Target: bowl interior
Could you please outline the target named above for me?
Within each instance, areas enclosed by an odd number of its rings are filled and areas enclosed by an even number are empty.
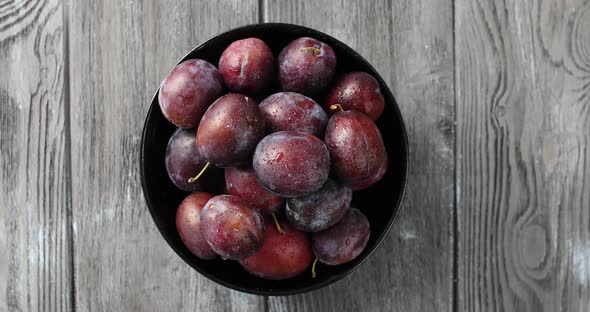
[[[176,128],[164,118],[159,108],[157,92],[152,101],[145,121],[141,149],[141,163],[142,185],[148,207],[156,224],[166,241],[181,258],[200,273],[220,284],[244,292],[265,295],[282,295],[299,293],[323,287],[343,277],[356,268],[371,255],[387,234],[399,210],[406,182],[408,149],[405,128],[396,102],[389,89],[375,70],[356,52],[341,42],[325,34],[305,27],[288,24],[257,24],[243,27],[226,32],[207,41],[190,52],[180,62],[187,59],[200,58],[217,65],[221,53],[232,41],[250,37],[258,37],[269,45],[276,58],[282,48],[292,40],[304,36],[313,37],[330,45],[337,55],[337,77],[344,73],[355,71],[366,71],[378,79],[386,104],[384,113],[377,122],[385,143],[389,161],[389,168],[384,178],[377,184],[367,190],[355,192],[353,196],[353,206],[359,208],[368,218],[371,228],[371,236],[363,253],[353,261],[339,266],[328,266],[318,263],[317,270],[318,276],[312,280],[310,272],[291,279],[280,281],[270,281],[261,279],[248,274],[235,261],[211,260],[201,260],[191,254],[181,241],[175,226],[175,217],[176,207],[188,193],[178,190],[168,178],[164,164],[165,152],[168,140]],[[274,85],[267,94],[261,96],[258,100],[269,94],[279,91],[278,85]],[[319,96],[314,99],[321,104],[323,96]]]

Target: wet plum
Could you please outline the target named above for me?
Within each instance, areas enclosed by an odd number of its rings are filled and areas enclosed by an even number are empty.
[[[352,198],[352,191],[350,188],[340,184],[332,179],[328,179],[328,181],[317,191],[306,196],[291,198],[288,199],[285,209],[287,219],[297,228],[303,231],[310,232],[317,232],[325,229],[335,224],[344,216],[350,205]]]
[[[280,280],[293,277],[305,271],[309,266],[313,258],[310,241],[306,234],[298,230],[287,222],[279,222],[284,232],[283,234],[279,233],[271,219],[265,220],[265,240],[263,246],[255,253],[249,257],[239,262],[245,270],[254,275],[265,279],[274,280]]]
[[[282,131],[298,131],[314,135],[322,138],[328,119],[326,112],[312,99],[301,94],[290,92],[279,92],[268,97],[260,103],[260,108],[269,126],[273,132]]]
[[[269,47],[261,40],[257,38],[248,38],[233,42],[225,49],[220,58],[219,63],[219,70],[228,89],[234,92],[243,93],[251,95],[258,94],[268,86],[274,74],[274,57]]]
[[[296,92],[310,96],[316,95],[328,86],[334,74],[336,65],[336,57],[332,48],[328,45],[313,38],[303,37],[290,42],[278,55],[279,77],[282,90]]]
[[[354,72],[345,75],[337,81],[335,85],[330,92],[325,105],[328,110],[331,105],[340,104],[344,110],[355,110],[367,115],[373,120],[377,120],[383,112],[384,108],[384,98],[381,93],[379,83],[374,77],[367,73],[363,72]]]
[[[381,180],[384,176],[387,171],[388,167],[388,162],[387,158],[385,158],[382,164],[377,171],[371,177],[352,183],[351,187],[353,191],[356,191],[368,188],[372,186]]]
[[[326,230],[316,233],[312,237],[312,247],[315,254],[319,261],[325,264],[332,265],[339,265],[351,261],[360,255],[366,246],[370,236],[370,228],[368,220],[360,210],[354,208],[350,208],[342,219],[336,224]]]
[[[214,251],[224,259],[240,260],[249,256],[258,250],[262,246],[264,239],[264,225],[262,215],[251,205],[244,200],[236,196],[230,195],[221,195],[211,198],[205,205],[201,213],[201,230],[206,240]]]
[[[322,141],[312,135],[300,132],[288,131],[274,132],[267,136],[257,145],[253,158],[253,168],[257,178],[261,185],[268,190],[283,197],[294,197],[307,195],[319,189],[327,180],[330,168],[330,159],[328,150]]]
[[[199,154],[195,141],[196,129],[178,129],[170,138],[166,151],[165,162],[165,166],[170,179],[178,188],[185,191],[212,190],[221,180],[222,173],[216,168],[212,168],[206,172],[196,183],[188,183],[188,180],[205,165],[207,161]]]
[[[284,205],[284,199],[264,189],[257,180],[253,170],[250,168],[230,168],[225,168],[225,181],[228,194],[238,196],[250,203],[263,214],[270,214],[276,211]]]
[[[176,226],[182,241],[189,250],[197,257],[205,260],[216,258],[217,254],[209,245],[201,232],[200,214],[202,209],[205,204],[212,196],[211,194],[200,192],[202,193],[192,193],[185,198],[178,207],[176,214]]]
[[[197,144],[200,154],[209,162],[220,167],[230,167],[243,165],[248,163],[257,143],[262,139],[265,133],[265,123],[264,118],[256,102],[251,98],[247,96],[233,93],[225,95],[216,100],[205,113],[197,130]]]
[[[329,150],[334,171],[339,180],[349,185],[365,180],[373,176],[379,169],[382,165],[386,157],[386,153],[381,135],[376,125],[367,115],[355,111],[350,110],[335,113],[330,119],[327,126],[324,141]]]
[[[183,128],[192,128],[197,126],[207,108],[221,95],[223,88],[223,83],[221,74],[215,66],[201,59],[192,59],[184,62],[176,66],[170,71],[162,82],[159,89],[158,99],[161,110],[166,119],[178,127]]]

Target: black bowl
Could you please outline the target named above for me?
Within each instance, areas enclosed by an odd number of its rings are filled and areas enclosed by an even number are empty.
[[[223,50],[233,41],[250,37],[258,37],[268,44],[276,57],[284,46],[296,38],[306,36],[313,37],[330,45],[335,51],[337,58],[337,76],[352,71],[366,71],[378,79],[385,101],[385,109],[377,124],[382,133],[389,159],[389,168],[384,178],[376,185],[366,190],[355,192],[352,205],[362,210],[369,220],[371,228],[371,235],[366,248],[362,254],[351,262],[337,266],[328,266],[318,263],[316,279],[312,279],[309,271],[289,280],[271,281],[261,279],[248,274],[235,261],[211,260],[202,260],[192,255],[183,244],[175,227],[175,212],[178,205],[187,194],[176,188],[167,176],[164,160],[167,143],[175,127],[164,118],[158,105],[158,92],[154,95],[145,121],[142,138],[140,166],[142,186],[148,208],[159,230],[172,249],[187,263],[201,274],[222,285],[243,292],[261,295],[290,295],[318,289],[339,280],[360,266],[376,249],[387,235],[399,211],[406,184],[408,167],[408,151],[407,136],[403,120],[395,100],[386,84],[373,67],[354,50],[334,38],[316,30],[296,25],[273,23],[244,26],[221,34],[205,42],[192,50],[179,63],[189,59],[198,58],[206,60],[216,65]],[[274,86],[268,93],[278,92],[278,88]],[[321,96],[315,99],[321,103]]]

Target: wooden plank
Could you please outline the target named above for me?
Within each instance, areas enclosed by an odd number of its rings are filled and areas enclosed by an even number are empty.
[[[590,14],[590,1],[488,1],[456,0],[457,145],[459,254],[458,261],[458,309],[465,311],[587,311],[590,304]]]
[[[62,4],[59,0],[40,1],[16,1],[3,2],[0,6],[0,178],[0,261],[0,311],[65,311],[71,309],[72,290],[70,262],[71,238],[68,210],[68,150],[66,140],[66,104],[64,100],[64,36]]]
[[[264,308],[264,297],[248,296],[217,285],[201,276],[182,261],[165,242],[157,230],[145,205],[139,181],[139,144],[144,118],[154,91],[170,68],[190,49],[211,36],[241,24],[256,22],[258,14],[256,1],[126,1],[112,0],[104,1],[83,0],[70,2],[70,26],[71,84],[73,213],[75,246],[76,299],[78,311],[123,311],[258,311]]]
[[[264,20],[297,23],[323,31],[345,42],[369,60],[383,76],[395,95],[407,123],[410,137],[411,160],[410,179],[404,207],[389,237],[373,257],[358,270],[344,280],[316,292],[291,297],[269,298],[269,310],[275,311],[449,311],[452,306],[452,225],[454,205],[454,123],[452,1],[419,0],[391,1],[284,1],[265,1]]]

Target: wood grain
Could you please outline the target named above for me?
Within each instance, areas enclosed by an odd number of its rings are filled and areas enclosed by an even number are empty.
[[[486,1],[456,0],[456,20],[457,172],[458,226],[459,230],[458,269],[458,309],[466,311],[587,311],[590,304],[590,12],[590,1]]]
[[[159,234],[146,207],[140,186],[139,167],[139,147],[143,121],[153,93],[169,69],[189,50],[211,36],[239,25],[257,21],[257,1],[111,1],[81,0],[70,2],[70,25],[72,148],[73,216],[77,311],[259,311],[264,309],[265,298],[238,293],[210,282],[188,266],[176,255]]]
[[[257,0],[207,1],[26,0],[0,2],[0,204],[0,311],[367,311],[587,311],[590,304],[590,24],[590,1],[566,0],[486,1],[482,0],[318,1]],[[188,50],[214,34],[259,20],[289,22],[309,26],[333,35],[357,50],[378,69],[396,96],[408,126],[411,151],[410,179],[404,207],[388,239],[372,258],[348,278],[316,292],[291,297],[269,298],[245,295],[214,284],[185,265],[163,241],[148,214],[139,185],[138,158],[141,129],[151,96],[168,69]],[[453,294],[453,245],[456,249],[456,298]],[[457,236],[453,236],[453,218],[457,220]]]
[[[0,311],[62,311],[71,309],[72,289],[70,264],[71,234],[69,225],[66,126],[66,108],[64,98],[64,39],[62,5],[58,0],[41,1],[12,1],[3,3],[0,7],[0,200],[2,204],[0,210]]]
[[[449,311],[452,307],[452,225],[454,205],[454,135],[453,54],[452,1],[409,0],[403,1],[332,1],[328,4],[320,1],[264,1],[264,20],[297,23],[323,31],[345,42],[369,60],[390,86],[400,106],[409,130],[411,155],[410,181],[403,209],[390,235],[368,262],[346,279],[316,292],[284,298],[269,298],[269,311]]]

